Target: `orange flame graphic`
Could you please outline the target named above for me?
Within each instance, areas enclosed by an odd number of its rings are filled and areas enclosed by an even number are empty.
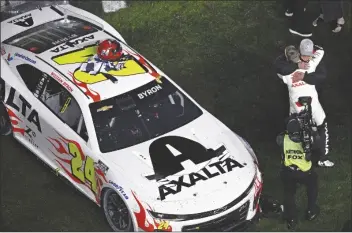
[[[261,193],[263,186],[263,182],[261,182],[258,178],[257,176],[254,184],[255,188],[255,197],[258,197]],[[259,207],[259,200],[256,205],[256,209],[260,208]]]
[[[63,154],[68,154],[68,153],[64,146],[63,145],[59,140],[48,137],[51,139],[49,140],[48,140],[54,147],[58,153]],[[58,146],[55,145],[51,140],[55,141]]]
[[[25,129],[24,129],[20,127],[19,128],[19,123],[23,121],[18,117],[17,116],[11,109],[10,109],[6,107],[8,114],[10,118],[14,134],[16,132],[17,132],[23,135],[23,137],[25,133]]]
[[[138,59],[138,60],[143,66],[147,68],[149,72],[148,73],[154,77],[157,81],[158,82],[160,82],[161,75],[150,65],[142,55],[135,53],[131,51],[128,51],[128,53],[132,55]]]
[[[136,217],[138,226],[143,230],[147,232],[153,232],[154,230],[154,225],[147,220],[146,215],[146,211],[142,204],[141,203],[138,199],[133,191],[132,192],[132,193],[134,197],[138,204],[140,210],[137,214],[137,212],[134,212],[134,213]]]
[[[54,148],[57,153],[55,153],[51,150],[50,150],[53,155],[57,158],[56,161],[67,175],[75,182],[79,184],[81,184],[87,187],[91,190],[90,188],[91,188],[89,184],[85,182],[83,182],[73,175],[71,169],[66,167],[67,165],[71,166],[72,155],[68,152],[68,143],[72,143],[76,145],[80,153],[83,162],[86,158],[86,156],[85,156],[79,143],[75,141],[67,139],[62,136],[58,133],[56,132],[59,136],[57,139],[49,137],[47,139]],[[105,175],[99,168],[95,168],[97,183],[98,192],[96,193],[92,192],[94,195],[97,203],[100,204],[100,193],[104,182],[107,182]]]
[[[94,102],[96,102],[100,100],[101,98],[99,94],[99,93],[96,92],[90,89],[89,90],[88,84],[81,82],[75,79],[73,73],[71,72],[69,72],[69,74],[72,78],[72,80],[86,95],[93,99]]]

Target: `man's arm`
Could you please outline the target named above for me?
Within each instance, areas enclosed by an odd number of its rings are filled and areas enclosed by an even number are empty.
[[[282,162],[284,159],[284,155],[283,151],[284,143],[284,139],[285,133],[283,132],[279,134],[276,138],[276,142],[279,147],[281,152],[280,151]]]
[[[288,75],[292,73],[297,69],[298,69],[298,65],[295,63],[288,61],[287,60],[285,56],[286,55],[281,55],[275,60],[274,65],[277,73],[281,75]]]
[[[280,133],[276,138],[276,142],[279,147],[283,147],[284,137],[285,133],[284,135],[284,132]]]
[[[309,73],[306,72],[304,76],[303,81],[304,81],[309,84],[314,85],[320,84],[320,83],[326,79],[327,73],[324,62],[322,60],[316,68],[315,72]]]

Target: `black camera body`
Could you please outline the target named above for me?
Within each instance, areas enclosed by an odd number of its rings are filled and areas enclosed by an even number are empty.
[[[302,96],[304,97],[299,97],[298,101],[304,108],[302,111],[297,114],[297,117],[300,123],[301,127],[301,139],[303,148],[306,155],[306,160],[309,161],[311,160],[312,149],[313,139],[312,134],[313,136],[313,131],[314,127],[316,129],[315,125],[312,119],[312,111],[311,104],[312,98],[308,96]]]

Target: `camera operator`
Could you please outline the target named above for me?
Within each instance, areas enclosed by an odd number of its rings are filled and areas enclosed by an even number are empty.
[[[283,207],[284,211],[284,218],[286,221],[289,229],[294,229],[297,223],[297,215],[295,203],[295,195],[298,182],[299,183],[304,184],[306,188],[308,200],[308,206],[306,214],[306,219],[310,221],[315,219],[320,212],[319,208],[316,204],[318,193],[317,175],[313,168],[312,163],[310,160],[310,154],[305,152],[302,135],[302,129],[297,114],[292,114],[286,122],[286,131],[278,135],[276,139],[277,144],[279,145],[282,151],[282,166],[280,176],[283,183],[284,193],[284,203]],[[313,140],[311,146],[315,146],[317,142]]]
[[[325,111],[323,109],[320,103],[318,96],[317,88],[320,88],[321,83],[326,77],[326,71],[322,59],[324,55],[324,51],[321,47],[315,46],[310,39],[305,39],[301,41],[299,52],[293,45],[286,47],[285,52],[285,56],[278,57],[275,62],[276,70],[278,75],[288,87],[290,104],[290,114],[295,113],[299,113],[302,109],[303,106],[298,102],[298,98],[302,96],[308,96],[312,97],[311,107],[312,105],[312,117],[313,123],[317,126],[321,140],[320,146],[317,150],[319,158],[318,165],[322,167],[333,167],[334,163],[328,159],[329,147],[329,139],[328,130]]]

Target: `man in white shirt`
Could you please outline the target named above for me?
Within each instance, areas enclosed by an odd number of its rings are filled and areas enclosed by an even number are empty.
[[[324,167],[331,167],[335,165],[327,157],[329,150],[329,138],[325,112],[320,104],[316,87],[318,85],[326,78],[326,70],[322,61],[324,55],[324,51],[321,47],[315,46],[310,39],[303,39],[301,42],[299,51],[293,46],[286,47],[285,52],[285,57],[281,56],[275,61],[278,75],[288,87],[290,104],[290,114],[297,113],[303,110],[304,107],[297,101],[300,96],[308,96],[312,97],[311,107],[312,105],[312,120],[316,125],[322,142],[319,150],[320,158],[317,165]]]

